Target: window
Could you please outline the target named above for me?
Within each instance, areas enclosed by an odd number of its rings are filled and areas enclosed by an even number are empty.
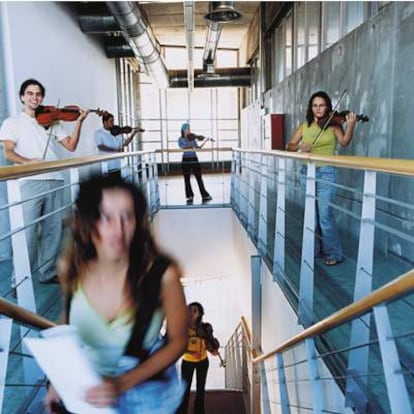
[[[285,77],[291,74],[292,73],[293,53],[293,19],[291,14],[286,20],[285,25],[284,23],[285,33],[285,68],[284,75]]]
[[[320,36],[320,11],[321,7],[319,2],[307,2],[306,5],[307,31],[308,58],[307,61],[308,61],[316,57],[319,52]]]
[[[323,50],[330,46],[337,41],[340,37],[341,27],[340,10],[341,2],[325,2],[323,5],[323,15],[324,29],[324,33]]]
[[[350,32],[364,21],[364,12],[365,6],[364,2],[346,2],[345,21],[345,34]]]

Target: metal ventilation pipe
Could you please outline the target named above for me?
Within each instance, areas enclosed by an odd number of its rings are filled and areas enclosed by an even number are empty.
[[[119,26],[114,17],[105,15],[87,14],[89,15],[80,15],[78,18],[80,27],[83,33],[99,33],[116,32],[120,30]]]
[[[134,2],[105,2],[120,27],[125,38],[139,61],[143,63],[147,71],[159,88],[163,89],[169,87],[169,78],[166,66],[159,52],[159,48],[151,29],[144,20],[137,6]]]
[[[194,87],[198,88],[201,87],[247,87],[251,86],[251,68],[223,68],[217,70],[213,76],[201,73],[201,70],[195,70]],[[177,70],[173,71],[170,71],[170,88],[188,88],[187,76],[187,72],[184,70]]]
[[[215,72],[215,62],[216,52],[222,29],[222,24],[218,22],[209,22],[204,53],[203,58],[203,70],[205,73],[212,74]]]
[[[188,87],[191,92],[194,86],[194,60],[193,56],[194,48],[194,41],[195,21],[194,23],[195,15],[195,8],[194,1],[184,1],[184,14],[185,34],[187,49],[188,58],[187,61],[187,65]]]

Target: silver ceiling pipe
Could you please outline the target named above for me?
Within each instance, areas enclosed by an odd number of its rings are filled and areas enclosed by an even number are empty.
[[[211,74],[215,72],[215,62],[216,52],[222,29],[222,24],[218,22],[208,22],[208,29],[205,46],[203,58],[203,71],[206,73]]]
[[[251,70],[248,68],[227,68],[217,69],[213,76],[201,72],[201,70],[195,70],[194,87],[198,88],[205,87],[247,87],[251,86]],[[170,79],[170,88],[188,88],[187,77],[187,72],[184,70],[169,71]]]
[[[139,61],[143,64],[147,71],[159,88],[164,89],[169,86],[169,78],[166,66],[160,54],[158,44],[149,25],[144,20],[135,2],[122,2],[106,2],[109,9],[122,31],[123,35]]]
[[[185,35],[187,50],[188,59],[187,60],[187,67],[188,87],[191,92],[194,87],[194,59],[193,55],[194,49],[194,38],[195,24],[194,20],[195,18],[194,1],[184,1],[184,15]]]

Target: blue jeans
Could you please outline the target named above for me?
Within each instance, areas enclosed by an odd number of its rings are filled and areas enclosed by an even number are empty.
[[[343,256],[342,246],[339,237],[333,207],[329,204],[333,202],[336,192],[336,188],[334,184],[336,183],[336,169],[331,166],[316,167],[316,212],[315,235],[320,232],[322,247],[319,238],[315,237],[315,256],[322,250],[327,260],[342,260]],[[301,182],[304,187],[306,182],[307,166],[303,164],[301,171]]]
[[[174,414],[182,400],[185,389],[185,385],[180,381],[175,364],[168,366],[164,371],[161,378],[156,378],[148,380],[128,390],[119,397],[116,403],[113,407],[119,414]],[[115,375],[119,375],[136,367],[139,362],[137,358],[126,356],[122,356],[117,367],[113,373]],[[150,353],[156,352],[163,343],[163,340],[157,340]]]

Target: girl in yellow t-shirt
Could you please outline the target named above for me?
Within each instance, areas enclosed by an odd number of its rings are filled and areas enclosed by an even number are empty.
[[[205,396],[205,387],[209,363],[207,351],[214,355],[218,355],[219,343],[213,336],[213,329],[211,324],[202,322],[204,311],[203,306],[197,302],[191,302],[188,306],[190,321],[190,326],[188,332],[188,341],[187,348],[182,357],[181,374],[182,380],[186,382],[186,392],[182,403],[176,414],[186,414],[187,410],[193,374],[195,370],[197,382],[196,387],[196,395],[193,412],[199,414],[205,414],[205,406],[204,402]]]
[[[306,121],[298,126],[286,147],[287,151],[298,151],[321,155],[334,155],[337,142],[344,147],[348,146],[352,140],[357,116],[351,111],[346,117],[347,128],[345,132],[342,125],[328,124],[322,120],[328,120],[332,110],[331,98],[323,91],[318,91],[310,97],[307,108]],[[323,165],[316,163],[316,224],[315,235],[319,235],[315,239],[315,256],[324,255],[326,266],[335,266],[343,261],[343,251],[339,237],[332,203],[335,195],[336,171],[332,165]],[[307,172],[307,165],[303,165],[301,171],[301,181],[305,184]]]

